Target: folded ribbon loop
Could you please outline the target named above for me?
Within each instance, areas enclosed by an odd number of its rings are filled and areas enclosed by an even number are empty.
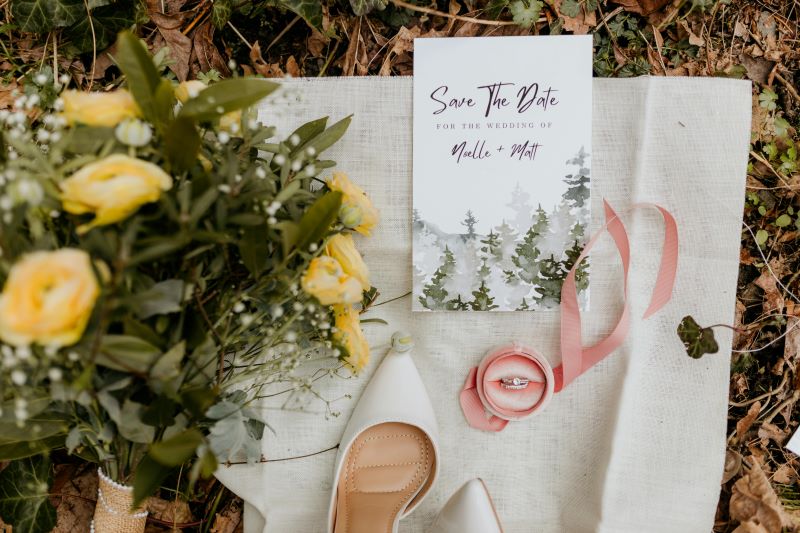
[[[460,395],[460,403],[466,419],[471,426],[486,431],[502,431],[509,421],[529,416],[544,407],[554,392],[558,392],[575,379],[615,350],[624,342],[630,327],[630,311],[628,299],[628,277],[630,265],[630,245],[626,229],[616,212],[604,201],[605,225],[591,237],[564,280],[561,292],[561,365],[553,369],[546,360],[534,350],[517,345],[502,347],[489,353],[478,367],[472,368]],[[606,229],[613,238],[621,259],[623,270],[623,309],[616,325],[611,333],[593,346],[583,347],[581,328],[581,318],[575,279],[577,269]],[[657,209],[664,219],[664,240],[659,271],[649,305],[644,315],[646,319],[663,307],[671,297],[676,278],[678,257],[678,234],[676,220],[667,210],[657,204],[635,204],[632,208],[651,207]],[[501,379],[513,377],[524,378],[525,386],[516,388],[504,386]]]

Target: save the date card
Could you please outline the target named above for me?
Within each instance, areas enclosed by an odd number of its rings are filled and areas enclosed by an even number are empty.
[[[413,309],[419,311],[498,311],[531,310],[558,306],[562,282],[586,241],[590,212],[592,76],[592,36],[508,37],[415,39],[414,48],[413,189]],[[584,306],[589,279],[588,265],[582,265],[576,276]]]

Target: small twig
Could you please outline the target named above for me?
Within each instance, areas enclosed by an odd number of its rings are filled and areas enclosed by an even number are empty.
[[[483,25],[496,26],[503,26],[516,25],[516,23],[512,21],[496,21],[480,19],[464,16],[450,14],[434,9],[415,5],[402,0],[390,0],[394,5],[414,11],[461,21]],[[546,20],[544,16],[542,20]]]
[[[786,407],[792,404],[797,402],[798,399],[800,399],[800,390],[795,390],[793,394],[774,407],[766,418],[762,419],[764,424],[769,423]]]
[[[755,151],[750,151],[750,156],[768,167],[771,172],[784,183],[785,186],[791,188],[790,184],[787,180],[786,176],[783,175],[776,170],[769,161]]]
[[[208,12],[210,8],[210,4],[206,3],[203,6],[200,12],[181,33],[184,35],[188,35],[188,33],[192,31],[197,24],[205,17]]]
[[[777,69],[775,72],[775,77],[784,84],[787,90],[794,98],[796,100],[800,102],[800,95],[791,82],[782,76]]]
[[[371,305],[370,307],[375,307],[394,302],[395,301],[399,300],[411,295],[413,293],[410,291],[406,293],[396,297]]]
[[[339,443],[326,449],[311,453],[298,456],[275,459],[267,459],[263,457],[257,463],[262,463],[281,462],[306,458],[322,454],[339,448]],[[223,463],[227,466],[252,464],[246,461],[240,461],[230,462]]]
[[[227,24],[242,41],[249,49],[252,49],[253,47],[247,40],[239,31],[229,20]]]
[[[736,407],[744,407],[752,404],[763,399],[766,399],[776,394],[779,390],[783,388],[788,378],[788,371],[784,372],[782,381],[778,387],[763,394],[757,397],[741,402],[729,402],[729,406]]]
[[[264,51],[265,54],[271,47],[278,43],[284,35],[302,18],[298,15],[288,24],[282,29],[279,33],[268,45]]]
[[[91,90],[93,83],[95,75],[96,64],[97,56],[97,45],[96,36],[91,13],[87,0],[84,0],[84,3],[86,10],[90,28],[92,36],[92,68],[90,80],[88,89]]]

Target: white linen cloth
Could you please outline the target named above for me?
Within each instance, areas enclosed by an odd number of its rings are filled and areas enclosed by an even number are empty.
[[[515,339],[536,348],[558,365],[559,311],[492,313],[411,313],[410,296],[373,309],[367,316],[385,318],[390,326],[364,325],[374,349],[369,367],[356,380],[321,379],[316,387],[341,416],[325,418],[325,404],[311,402],[305,411],[281,411],[281,397],[265,406],[264,414],[278,434],[265,433],[264,454],[270,460],[309,454],[335,445],[365,384],[384,355],[393,330],[408,329],[416,339],[414,358],[433,401],[441,431],[441,477],[421,507],[401,523],[401,533],[423,533],[449,496],[468,479],[481,476],[490,488],[507,533],[659,533],[707,533],[712,529],[725,453],[730,334],[717,330],[721,352],[694,361],[686,355],[675,330],[683,315],[692,314],[701,324],[733,323],[751,109],[750,83],[737,80],[647,77],[625,80],[594,79],[592,188],[593,228],[601,226],[603,197],[622,214],[630,235],[633,253],[630,293],[634,321],[625,345],[558,394],[541,414],[509,425],[503,433],[483,433],[467,426],[457,400],[468,370],[490,349]],[[367,191],[381,212],[382,222],[372,238],[358,241],[384,301],[411,291],[411,181],[412,78],[329,78],[287,80],[291,104],[285,111],[265,103],[260,112],[265,123],[279,122],[283,134],[304,120],[330,115],[333,121],[354,113],[350,131],[327,155]],[[246,501],[245,533],[313,533],[324,532],[335,450],[305,458],[249,466],[221,467],[216,476]],[[591,255],[591,309],[584,314],[584,341],[589,344],[608,332],[617,319],[622,297],[620,263],[610,239],[606,236]],[[659,214],[625,210],[637,201],[656,201],[671,210],[679,223],[680,259],[675,293],[667,307],[647,321],[640,320],[649,300],[661,253],[662,225]]]

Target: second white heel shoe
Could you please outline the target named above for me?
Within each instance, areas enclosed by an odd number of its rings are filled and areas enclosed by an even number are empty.
[[[439,464],[438,430],[432,405],[410,353],[395,349],[384,358],[358,402],[343,434],[335,464],[334,481],[329,510],[328,533],[363,533],[388,532],[397,533],[399,520],[410,513],[423,499],[438,476]]]
[[[440,512],[428,533],[503,533],[502,527],[493,502],[484,482],[480,479],[473,479],[464,484],[448,501]]]

